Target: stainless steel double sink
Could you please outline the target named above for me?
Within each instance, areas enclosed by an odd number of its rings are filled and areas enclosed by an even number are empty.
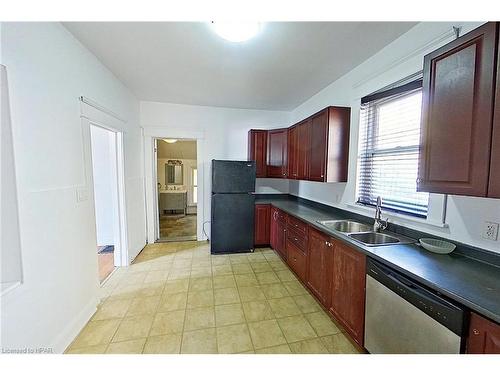
[[[343,234],[356,241],[361,243],[366,246],[377,246],[401,244],[406,244],[415,243],[416,241],[410,238],[393,233],[384,233],[374,232],[372,226],[354,221],[350,220],[317,220],[318,223],[329,229]]]

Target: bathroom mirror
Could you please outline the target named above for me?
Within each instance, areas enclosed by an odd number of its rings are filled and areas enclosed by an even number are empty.
[[[181,164],[165,164],[165,184],[168,185],[182,185],[183,183],[183,165]]]

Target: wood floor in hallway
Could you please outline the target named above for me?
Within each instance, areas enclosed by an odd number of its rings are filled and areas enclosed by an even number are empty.
[[[95,314],[66,351],[73,354],[96,353],[160,353],[171,354],[194,353],[255,353],[259,354],[290,353],[358,353],[340,327],[328,316],[281,259],[272,249],[265,248],[250,254],[211,255],[208,243],[190,241],[151,244],[147,246],[130,267],[117,269],[101,288],[102,300]]]

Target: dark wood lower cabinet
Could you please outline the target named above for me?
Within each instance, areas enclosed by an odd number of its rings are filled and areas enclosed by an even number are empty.
[[[286,215],[280,210],[272,206],[270,221],[271,219],[270,242],[271,248],[277,251],[283,259],[287,260],[286,243]]]
[[[271,206],[268,204],[255,204],[255,213],[254,236],[254,242],[255,246],[262,246],[271,244],[270,243],[271,214]]]
[[[315,229],[310,228],[309,231],[308,257],[306,283],[307,285],[313,293],[325,307],[329,307],[331,295],[331,279],[333,256],[333,246],[329,236],[322,233]]]
[[[300,280],[304,281],[306,277],[307,257],[305,253],[300,249],[288,238],[286,243],[287,253],[287,261],[290,267],[296,273]]]
[[[333,267],[332,278],[330,312],[345,328],[352,338],[361,346],[363,346],[364,330],[365,295],[366,265],[366,256],[363,254],[339,241],[333,241]]]
[[[471,313],[471,317],[469,331],[469,337],[467,343],[467,353],[472,354],[500,354],[500,325],[493,322],[474,313]]]

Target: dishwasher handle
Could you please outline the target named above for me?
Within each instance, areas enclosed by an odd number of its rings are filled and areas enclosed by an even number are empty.
[[[465,329],[465,310],[460,306],[413,281],[393,270],[375,261],[369,259],[367,263],[367,274],[374,278],[395,293],[458,335],[462,336]]]

